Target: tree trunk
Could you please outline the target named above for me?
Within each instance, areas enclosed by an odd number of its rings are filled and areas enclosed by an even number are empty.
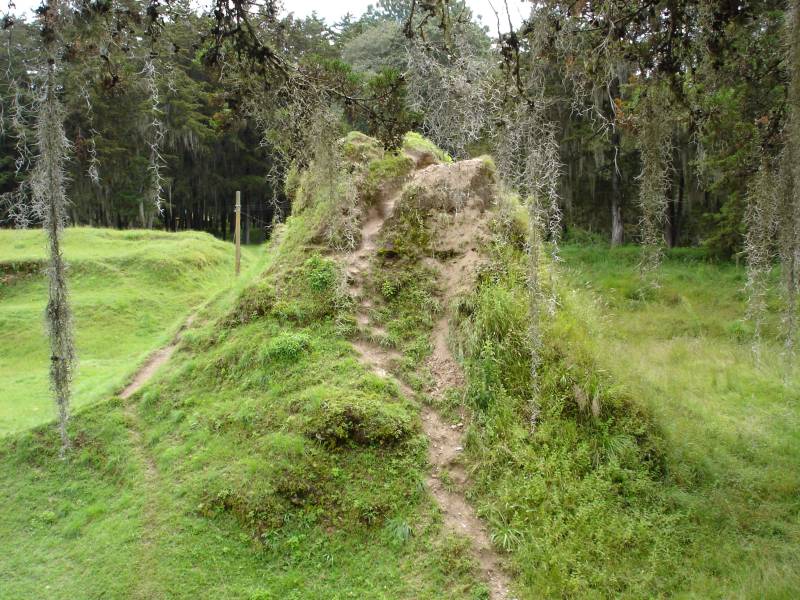
[[[620,154],[620,135],[617,128],[616,117],[616,113],[612,104],[611,113],[611,117],[614,122],[611,139],[613,155],[613,159],[611,179],[611,216],[612,220],[611,235],[611,247],[619,246],[624,243],[624,224],[622,216],[622,194],[621,175],[617,164]],[[619,80],[615,77],[612,83],[611,93],[614,99],[619,95]]]
[[[666,225],[667,229],[666,233],[667,247],[672,248],[678,245],[680,241],[681,225],[681,218],[683,210],[684,197],[685,193],[685,178],[683,169],[678,169],[678,184],[669,207],[669,213]]]
[[[144,205],[143,198],[140,197],[139,204],[139,214],[140,224],[142,228],[146,228],[146,219],[144,209]]]
[[[793,0],[789,4],[787,16],[788,38],[790,43],[787,49],[787,63],[791,77],[788,96],[789,109],[786,130],[786,143],[783,160],[783,200],[785,207],[780,218],[781,224],[780,243],[786,298],[786,305],[784,318],[786,334],[786,355],[793,360],[797,352],[799,323],[798,312],[800,289],[800,0]]]

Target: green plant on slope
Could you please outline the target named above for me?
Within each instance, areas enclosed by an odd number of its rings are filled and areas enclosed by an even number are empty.
[[[688,526],[680,510],[672,510],[662,485],[665,471],[663,442],[651,416],[603,374],[598,372],[576,310],[558,290],[561,309],[544,325],[536,393],[541,412],[535,432],[527,428],[531,390],[528,326],[528,257],[515,235],[510,235],[503,207],[494,222],[495,236],[475,292],[460,303],[456,316],[458,348],[467,374],[466,398],[474,416],[467,434],[467,459],[474,476],[476,500],[481,513],[487,514],[494,542],[508,552],[519,575],[523,597],[599,594],[628,597],[662,593],[679,581],[670,577],[680,550],[676,528]],[[624,559],[619,558],[612,549],[626,547]],[[513,207],[505,207],[505,213],[514,215]],[[658,530],[657,542],[652,528]]]

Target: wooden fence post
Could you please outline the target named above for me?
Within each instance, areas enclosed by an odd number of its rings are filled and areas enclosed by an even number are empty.
[[[237,277],[240,272],[241,249],[240,245],[241,241],[241,192],[237,190],[236,192],[235,213],[235,273]]]

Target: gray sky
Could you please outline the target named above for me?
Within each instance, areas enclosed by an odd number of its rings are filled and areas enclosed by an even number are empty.
[[[284,0],[285,7],[300,17],[308,16],[314,11],[331,24],[349,12],[356,16],[360,16],[370,4],[376,4],[377,0],[332,0],[328,1],[312,0]],[[491,7],[492,3],[501,14],[501,28],[507,30],[507,18],[505,18],[505,6],[503,0],[466,0],[476,16],[481,14],[483,24],[488,25],[491,33],[496,33],[496,20]],[[528,15],[531,6],[529,1],[521,0],[507,0],[510,14],[515,26],[519,25],[523,17]],[[27,14],[34,8],[41,4],[41,0],[15,0],[17,14],[23,13]],[[207,4],[201,0],[198,4]]]
[[[321,2],[317,0],[285,0],[285,5],[298,16],[306,16],[315,11],[329,23],[333,23],[348,12],[360,17],[370,4],[376,4],[378,0],[333,0],[329,2]],[[505,6],[503,0],[465,0],[472,9],[474,14],[482,16],[483,24],[488,25],[493,34],[496,30],[496,21],[491,5],[495,7],[501,15],[501,27],[507,31],[507,18],[505,18]],[[531,5],[529,1],[521,0],[508,0],[509,11],[515,26],[519,25],[523,17],[529,13]]]

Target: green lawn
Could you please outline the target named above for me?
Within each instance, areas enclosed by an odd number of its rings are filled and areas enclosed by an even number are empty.
[[[687,568],[695,577],[688,589],[701,596],[791,598],[800,590],[800,561],[796,552],[800,544],[800,380],[787,364],[778,332],[780,297],[772,297],[760,364],[753,359],[752,325],[745,319],[744,269],[728,263],[716,264],[704,261],[698,252],[680,250],[670,253],[660,272],[661,287],[654,292],[642,295],[636,274],[637,248],[565,247],[564,281],[575,289],[574,301],[588,304],[587,317],[594,335],[599,364],[626,386],[629,392],[653,414],[668,444],[668,480],[681,505],[699,526],[696,539],[687,541]]]
[[[495,224],[477,289],[458,304],[456,344],[469,377],[461,403],[473,416],[467,435],[466,453],[473,473],[473,498],[497,545],[507,551],[519,598],[795,598],[800,587],[800,382],[787,368],[777,334],[781,302],[777,295],[770,298],[761,365],[752,360],[752,326],[745,320],[744,269],[734,265],[709,263],[699,250],[670,251],[659,272],[660,288],[643,287],[638,275],[639,247],[610,250],[603,245],[565,245],[553,278],[542,268],[545,298],[555,292],[558,309],[553,315],[543,310],[541,328],[542,343],[536,389],[530,388],[530,350],[524,213],[511,201]],[[535,429],[531,427],[532,397],[539,409]]]
[[[122,231],[86,228],[66,229],[64,251],[69,267],[69,279],[79,362],[74,384],[73,408],[106,398],[119,389],[151,352],[168,341],[190,312],[232,282],[233,246],[206,234],[194,232],[176,234],[150,231]],[[48,387],[48,346],[44,321],[44,309],[47,299],[47,281],[42,271],[46,248],[44,234],[38,230],[0,230],[0,398],[0,436],[51,420],[55,414]],[[243,254],[244,268],[256,262],[257,248],[245,248]]]

